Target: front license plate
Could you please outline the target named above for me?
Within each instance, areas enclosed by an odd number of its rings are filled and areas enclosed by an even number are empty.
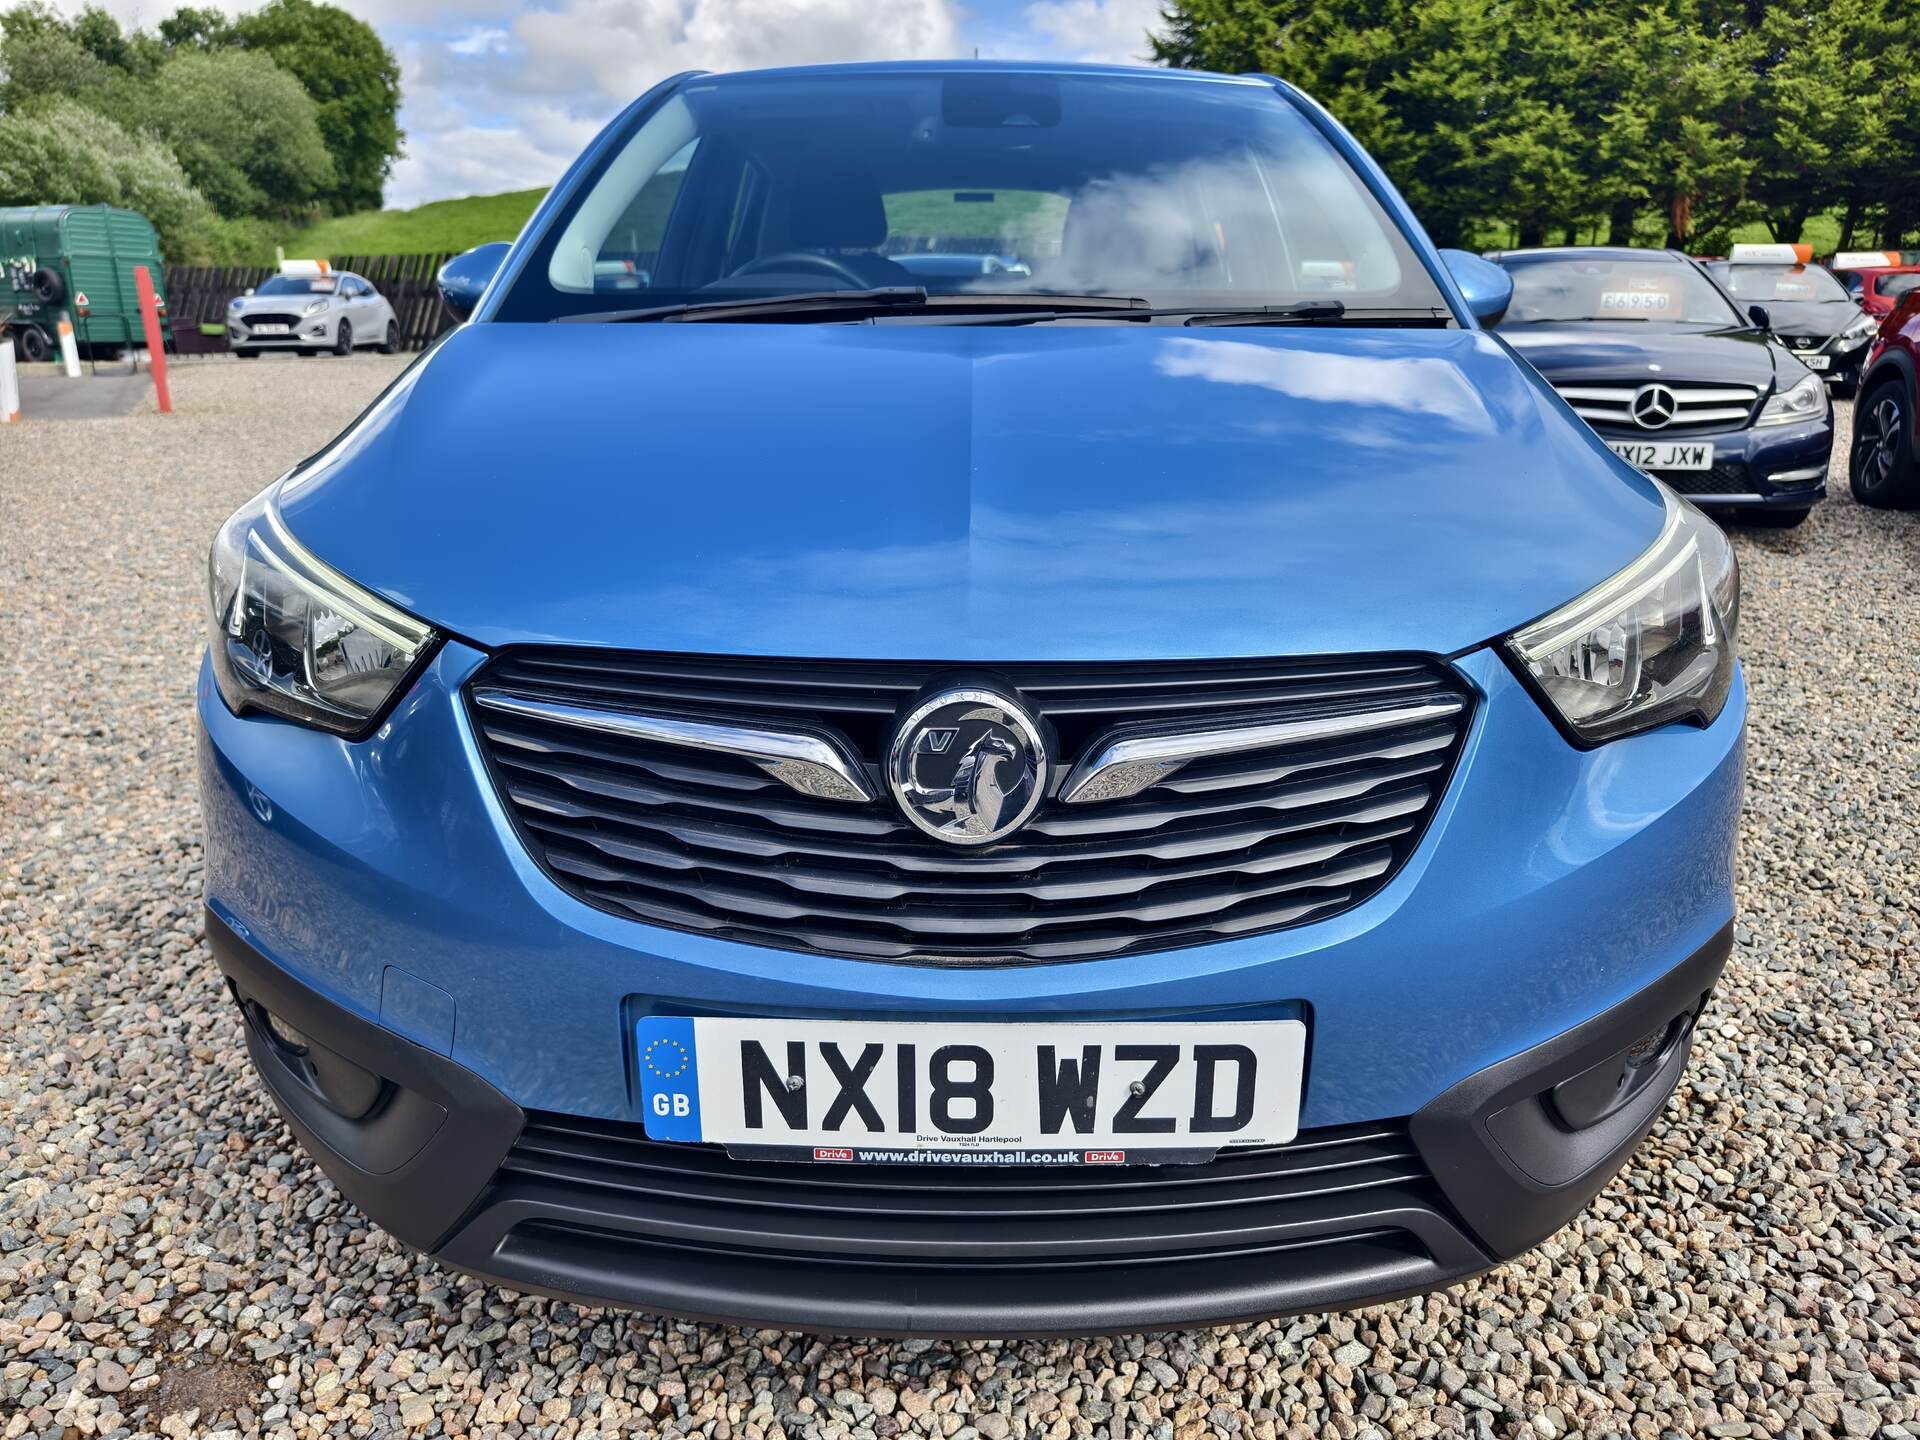
[[[1714,452],[1711,442],[1670,442],[1660,443],[1607,441],[1609,447],[1621,458],[1644,470],[1707,470],[1712,468]]]
[[[258,324],[250,327],[251,333],[258,335],[279,335],[288,333],[290,327],[284,324]]]
[[[1815,354],[1813,355],[1803,355],[1799,357],[1810,368],[1817,371],[1824,371],[1829,368],[1832,356],[1822,354]]]
[[[849,1022],[650,1016],[637,1023],[637,1057],[646,1133],[655,1140],[718,1143],[742,1158],[851,1163],[951,1162],[1010,1165],[1159,1164],[1202,1162],[1227,1145],[1288,1143],[1297,1132],[1306,1027],[1299,1020],[1162,1024]]]

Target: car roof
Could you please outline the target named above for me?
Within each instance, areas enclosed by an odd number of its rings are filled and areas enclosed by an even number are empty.
[[[1617,246],[1540,246],[1486,252],[1486,258],[1492,260],[1546,258],[1579,258],[1628,260],[1639,259],[1684,263],[1688,258],[1679,252],[1662,248]]]
[[[1265,75],[1232,75],[1215,72],[1122,64],[987,60],[927,60],[855,62],[769,68],[724,72],[691,72],[703,83],[774,77],[853,75],[891,75],[1020,74],[1060,76],[1085,75],[1114,75],[1161,80],[1170,83],[1227,83],[1272,89],[1275,82]]]

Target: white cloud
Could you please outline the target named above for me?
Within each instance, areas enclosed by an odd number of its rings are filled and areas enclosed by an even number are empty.
[[[550,184],[606,120],[656,81],[684,69],[727,70],[874,59],[938,58],[969,54],[1114,62],[1146,59],[1145,31],[1158,24],[1159,0],[1015,0],[724,0],[338,0],[334,0],[378,29],[402,61],[406,150],[388,185],[387,205],[399,209],[431,200]],[[101,0],[121,21],[151,26],[187,0]],[[254,7],[260,0],[199,0],[234,14]],[[64,9],[77,12],[84,0],[55,0]]]
[[[1066,59],[1093,62],[1138,64],[1152,60],[1146,33],[1161,26],[1162,0],[1041,0],[1027,6],[1023,14],[1027,27],[1044,41],[1045,52]]]
[[[507,27],[469,22],[448,41],[402,45],[407,150],[388,187],[387,204],[400,209],[433,199],[550,185],[605,121],[657,81],[685,69],[727,70],[869,59],[938,57],[958,54],[957,17],[951,0],[688,0],[564,0],[548,7],[524,10]],[[358,11],[407,9],[421,0],[347,0]]]
[[[624,102],[665,76],[686,69],[730,70],[844,61],[952,56],[958,48],[956,15],[948,0],[706,0],[572,0],[558,7],[526,11],[513,27],[526,55],[525,81],[540,90],[589,78],[604,96]]]
[[[479,26],[472,29],[450,41],[446,47],[452,54],[466,56],[505,52],[511,37],[507,30],[496,27]]]

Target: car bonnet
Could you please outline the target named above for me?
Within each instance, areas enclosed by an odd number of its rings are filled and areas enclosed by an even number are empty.
[[[1474,331],[1141,326],[487,325],[457,331],[282,489],[280,506],[292,531],[334,566],[432,623],[487,647],[538,641],[686,652],[952,660],[1158,658],[1466,649],[1540,615],[1627,565],[1658,533],[1664,512],[1653,484],[1618,461],[1493,337]]]

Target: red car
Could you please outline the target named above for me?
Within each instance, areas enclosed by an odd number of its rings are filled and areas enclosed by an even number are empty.
[[[1920,462],[1915,459],[1920,443],[1920,285],[1908,290],[1882,325],[1864,369],[1854,413],[1849,472],[1853,495],[1862,503],[1883,508],[1920,508]]]
[[[1876,318],[1890,314],[1905,296],[1920,290],[1920,252],[1843,252],[1836,256],[1829,267],[1868,314]]]

